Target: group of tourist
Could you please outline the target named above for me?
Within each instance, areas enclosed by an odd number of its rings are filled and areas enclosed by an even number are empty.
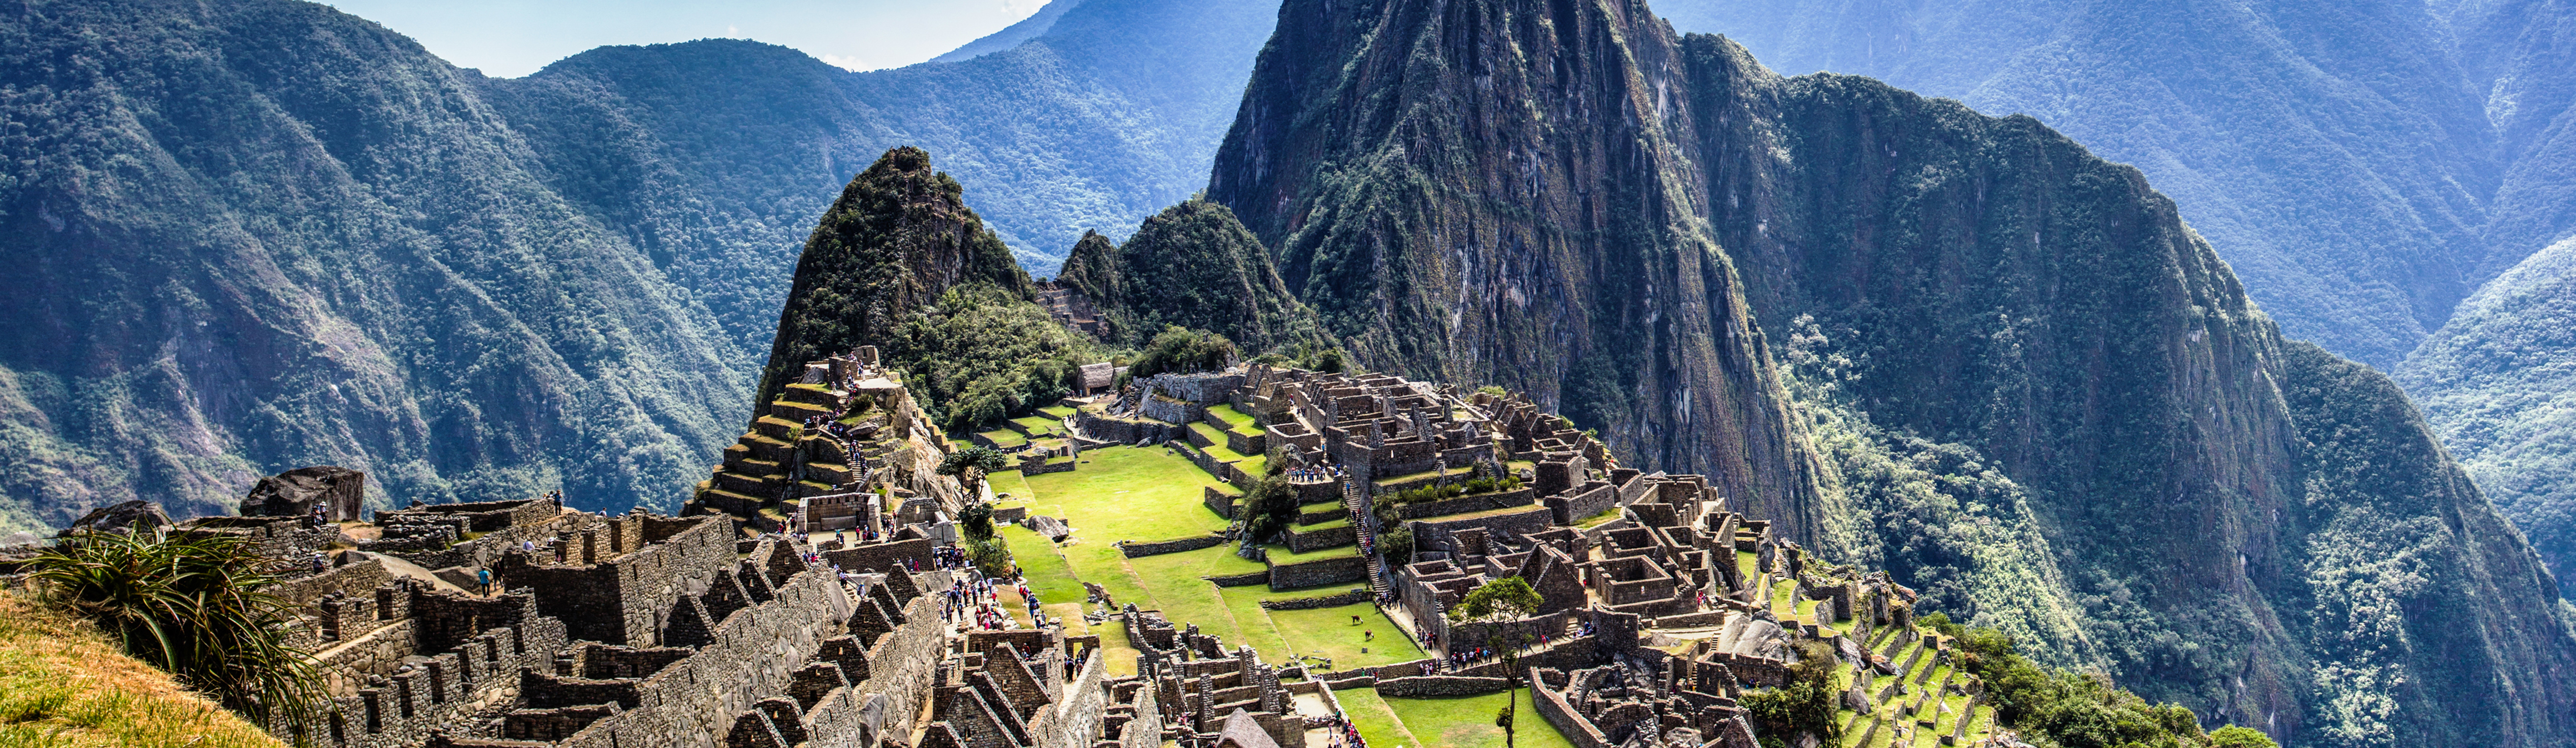
[[[1337,467],[1314,468],[1304,467],[1296,467],[1287,471],[1293,482],[1308,483],[1342,479],[1346,474]]]
[[[1365,740],[1352,722],[1344,715],[1336,714],[1334,728],[1328,748],[1366,748]]]
[[[1038,598],[1024,583],[1014,584],[1007,581],[987,578],[968,567],[964,571],[962,580],[954,581],[943,593],[942,618],[976,630],[995,631],[1014,629],[1016,624],[999,608],[999,593],[1004,589],[1013,587],[1023,600],[1031,621],[1043,620]]]

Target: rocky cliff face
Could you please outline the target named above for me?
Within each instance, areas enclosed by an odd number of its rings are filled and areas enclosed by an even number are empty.
[[[1216,166],[1208,195],[1230,206],[1278,253],[1282,275],[1362,362],[1442,381],[1492,382],[1526,392],[1603,436],[1628,456],[1663,469],[1709,474],[1733,496],[1807,527],[1813,487],[1781,413],[1779,390],[1730,259],[1709,240],[1694,137],[1683,114],[1683,61],[1661,22],[1634,3],[1564,7],[1517,3],[1291,3],[1286,4]]]
[[[1541,392],[1643,467],[1711,472],[1738,498],[1834,556],[1871,559],[1939,581],[1944,603],[2030,637],[2059,662],[2097,664],[2149,698],[2177,700],[2214,719],[2263,727],[2297,745],[2562,744],[2571,738],[2576,654],[2545,570],[2446,458],[2387,378],[2280,335],[2213,251],[2136,170],[2105,162],[2026,116],[1998,119],[1855,77],[1778,78],[1722,37],[1678,38],[1637,3],[1290,1],[1217,164],[1209,191],[1276,248],[1284,277],[1368,365]]]

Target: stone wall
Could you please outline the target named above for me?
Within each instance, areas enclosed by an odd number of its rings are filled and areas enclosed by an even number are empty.
[[[369,682],[353,695],[335,698],[318,731],[308,737],[314,744],[344,748],[394,748],[421,743],[431,730],[461,720],[481,709],[482,703],[496,699],[503,689],[516,688],[521,670],[546,667],[567,641],[563,622],[550,618],[531,616],[516,626],[495,627],[480,631],[452,648],[432,655],[418,668],[386,677],[381,683]],[[408,625],[380,629],[378,635],[396,635]],[[512,596],[521,607],[534,610],[525,596]]]
[[[1203,405],[1224,402],[1242,385],[1244,374],[1202,373],[1198,374],[1165,374],[1149,378],[1142,382],[1150,392],[1158,392],[1180,400]]]
[[[1120,444],[1159,443],[1183,438],[1187,428],[1170,423],[1140,419],[1107,416],[1086,408],[1076,413],[1076,426],[1083,435],[1103,441]]]
[[[390,580],[391,575],[381,561],[358,554],[342,556],[342,563],[320,574],[282,581],[270,590],[290,607],[302,608],[329,594],[355,595],[372,595],[375,588]]]
[[[1260,585],[1268,583],[1270,579],[1270,571],[1262,571],[1236,575],[1205,577],[1201,578],[1215,584],[1220,587],[1231,587]]]
[[[1017,470],[1025,476],[1074,471],[1077,461],[1073,459],[1031,459],[1022,461]]]
[[[1340,526],[1316,530],[1305,530],[1292,526],[1287,532],[1287,545],[1293,552],[1304,553],[1357,543],[1356,527],[1345,524]]]
[[[1236,508],[1240,496],[1236,494],[1214,486],[1205,486],[1203,490],[1203,504],[1213,512],[1228,520],[1234,520]]]
[[[1365,557],[1354,555],[1283,565],[1274,565],[1269,568],[1268,586],[1275,591],[1366,580],[1368,567]]]
[[[868,543],[845,549],[823,552],[823,557],[829,563],[845,571],[883,573],[899,568],[903,562],[909,561],[922,568],[928,568],[932,563],[932,551],[939,544],[932,538],[918,538],[909,540]]]
[[[1534,493],[1532,489],[1525,487],[1508,491],[1476,494],[1431,501],[1419,501],[1398,506],[1398,518],[1407,520],[1446,516],[1495,509],[1531,505]]]
[[[1189,551],[1212,547],[1224,544],[1227,540],[1223,535],[1208,535],[1154,542],[1126,542],[1118,544],[1120,551],[1126,558],[1132,558]]]
[[[1585,490],[1547,497],[1542,503],[1550,509],[1556,524],[1571,525],[1580,520],[1627,503],[1622,500],[1624,492],[1609,484],[1604,483]],[[1632,481],[1632,485],[1644,483],[1640,480]]]
[[[1531,677],[1533,705],[1543,719],[1567,739],[1573,748],[1612,748],[1611,742],[1587,719],[1583,718],[1565,698],[1562,692],[1550,687],[1541,678],[1537,669],[1532,667]]]
[[[635,706],[592,723],[560,744],[572,748],[657,748],[663,746],[706,746],[732,729],[737,718],[761,700],[789,693],[795,673],[822,650],[824,641],[854,609],[848,590],[826,571],[805,569],[776,586],[773,599],[726,615],[695,654],[634,683]]]
[[[683,596],[703,593],[718,575],[732,571],[736,564],[732,522],[721,517],[704,516],[688,518],[629,517],[643,521],[643,548],[594,563],[578,563],[579,556],[566,554],[573,561],[558,566],[514,550],[503,556],[497,577],[510,590],[543,590],[537,601],[542,614],[565,620],[575,639],[639,646],[659,646],[663,617]],[[600,534],[592,533],[573,542],[596,553],[607,550]]]
[[[1412,698],[1442,698],[1472,696],[1500,692],[1508,685],[1506,679],[1501,677],[1481,677],[1432,675],[1391,678],[1377,681],[1375,685],[1378,694],[1383,697]]]
[[[1204,418],[1206,405],[1153,394],[1146,394],[1139,402],[1138,413],[1147,418],[1178,425],[1188,424]]]
[[[1462,530],[1483,529],[1490,535],[1525,535],[1546,530],[1554,516],[1546,507],[1531,506],[1526,509],[1457,519],[1436,519],[1414,520],[1409,523],[1418,550],[1442,550],[1450,548],[1454,535]]]
[[[1259,605],[1266,610],[1295,610],[1334,607],[1369,602],[1372,598],[1368,588],[1360,587],[1339,594],[1297,598],[1260,600]]]

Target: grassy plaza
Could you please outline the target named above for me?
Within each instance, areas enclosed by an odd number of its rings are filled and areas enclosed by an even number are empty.
[[[1331,659],[1336,669],[1411,661],[1426,656],[1372,605],[1366,603],[1308,610],[1272,611],[1261,609],[1260,601],[1327,594],[1349,586],[1273,593],[1264,586],[1219,587],[1201,577],[1242,575],[1266,570],[1265,563],[1236,557],[1233,545],[1129,559],[1111,544],[1121,540],[1148,542],[1184,538],[1223,530],[1228,522],[1203,504],[1205,489],[1233,490],[1167,448],[1109,447],[1085,451],[1075,471],[1023,477],[1012,471],[994,476],[993,487],[1005,506],[1026,506],[1030,513],[1062,517],[1074,531],[1067,543],[1053,544],[1020,527],[1000,528],[1035,593],[1058,615],[1084,600],[1083,580],[1101,585],[1117,602],[1160,611],[1175,624],[1194,624],[1232,644],[1250,644],[1268,661],[1282,662],[1292,655],[1316,655]],[[1300,555],[1273,546],[1272,558],[1301,560],[1358,553],[1354,546]]]

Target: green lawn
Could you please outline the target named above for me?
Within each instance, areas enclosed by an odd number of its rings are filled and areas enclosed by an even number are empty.
[[[1085,451],[1077,471],[1022,477],[1018,483],[996,480],[995,490],[1026,496],[1031,513],[1063,517],[1076,529],[1075,542],[1054,547],[1023,528],[1003,528],[1004,536],[1043,602],[1081,602],[1081,580],[1101,584],[1117,602],[1163,612],[1168,620],[1222,637],[1229,647],[1249,643],[1267,660],[1281,663],[1293,652],[1331,657],[1339,668],[1410,661],[1426,656],[1368,603],[1303,611],[1269,611],[1259,608],[1260,600],[1312,596],[1337,589],[1271,593],[1265,586],[1220,588],[1201,578],[1262,572],[1267,565],[1235,556],[1231,545],[1130,559],[1109,544],[1118,540],[1159,541],[1224,529],[1227,522],[1200,503],[1203,488],[1218,484],[1193,464],[1163,448],[1112,447]],[[1272,556],[1308,559],[1357,554],[1355,546],[1298,556],[1274,547]],[[1379,641],[1362,642],[1362,630],[1376,633]],[[1350,616],[1361,615],[1365,624],[1352,627]]]
[[[1010,420],[1013,423],[1019,425],[1033,435],[1047,435],[1055,433],[1062,428],[1058,418],[1050,417],[1043,415],[1033,415]]]
[[[1625,516],[1622,508],[1616,506],[1581,520],[1577,522],[1577,527],[1586,529],[1617,520]]]
[[[1395,744],[1369,740],[1372,748],[1500,748],[1505,742],[1504,730],[1494,725],[1495,717],[1509,698],[1504,692],[1479,696],[1455,698],[1382,698],[1383,703],[1395,712],[1414,742]],[[1524,748],[1572,748],[1570,743],[1540,716],[1532,704],[1530,689],[1520,688],[1516,716],[1515,745]],[[1346,710],[1354,707],[1344,696]]]
[[[997,429],[978,433],[985,438],[1000,448],[1007,449],[1014,448],[1026,444],[1027,438],[1018,433],[1007,429]]]
[[[1203,488],[1222,485],[1193,464],[1163,448],[1110,447],[1083,451],[1081,464],[1073,471],[1030,476],[1024,480],[1033,495],[1030,511],[1062,517],[1083,530],[1087,540],[1103,545],[1119,540],[1157,541],[1193,535],[1225,527],[1226,521],[1202,505]]]
[[[1053,419],[1069,418],[1077,414],[1077,409],[1058,405],[1038,408],[1037,411]]]
[[[1055,553],[1049,540],[1026,528],[1015,526],[999,526],[995,532],[1004,539],[1029,586],[1043,603],[1082,602],[1087,595],[1064,557]]]
[[[1363,739],[1370,748],[1424,748],[1423,744],[1410,733],[1391,707],[1372,689],[1348,689],[1334,691],[1335,698],[1341,703],[1346,715],[1359,730]]]
[[[1227,424],[1230,429],[1248,434],[1259,433],[1258,421],[1253,416],[1243,413],[1228,404],[1209,407],[1208,412]]]

